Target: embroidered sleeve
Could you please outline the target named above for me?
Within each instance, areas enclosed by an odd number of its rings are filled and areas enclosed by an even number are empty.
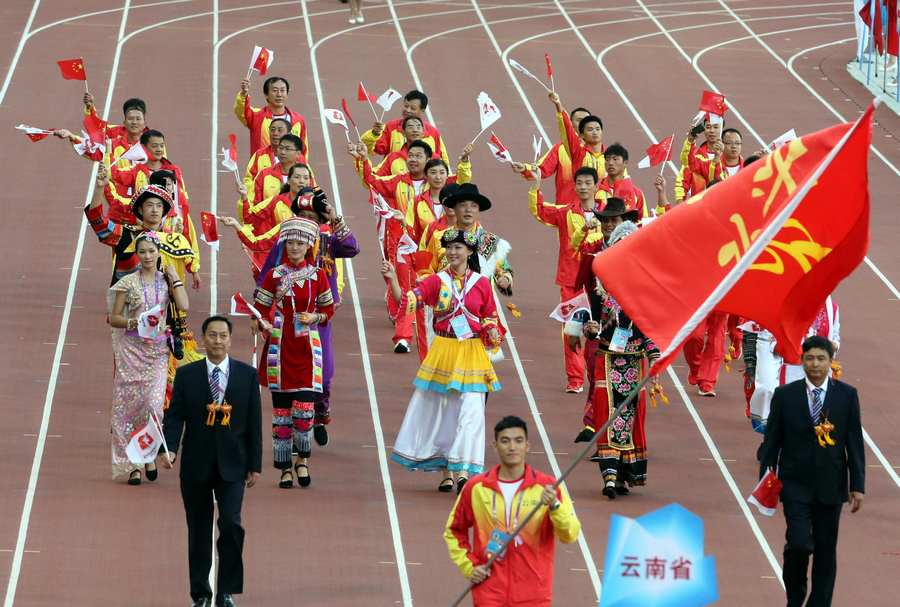
[[[91,227],[100,242],[111,247],[116,247],[120,240],[122,235],[122,225],[114,222],[103,216],[103,209],[101,205],[96,207],[87,207],[84,212]]]
[[[271,310],[274,303],[274,293],[276,282],[273,275],[274,269],[268,272],[263,280],[257,288],[254,294],[254,299],[256,306],[264,317],[269,317]]]
[[[326,316],[326,322],[332,318],[334,311],[334,300],[330,285],[328,281],[326,273],[322,268],[317,269],[316,283],[318,286],[318,292],[316,301],[318,312]]]

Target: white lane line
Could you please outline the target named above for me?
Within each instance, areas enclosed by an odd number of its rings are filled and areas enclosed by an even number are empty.
[[[809,85],[807,81],[800,76],[793,68],[793,62],[800,53],[791,57],[790,62],[786,62],[764,41],[760,35],[747,25],[745,21],[731,9],[727,3],[722,0],[718,0],[719,3],[728,14],[750,34],[750,37],[755,40],[780,64],[784,67],[825,107],[842,122],[846,122],[849,120],[843,116],[827,101]],[[900,170],[891,162],[872,144],[871,149],[896,175],[900,176]],[[813,47],[804,51],[805,52],[824,47],[829,45],[822,45],[817,47]]]
[[[66,297],[66,301],[61,320],[42,413],[41,423],[37,439],[11,566],[4,607],[13,607],[19,578],[31,514],[49,427],[50,418],[75,291],[86,233],[87,223],[86,217],[82,214],[77,242],[72,264]],[[111,105],[124,41],[124,36],[131,0],[125,0],[117,37],[117,41],[102,117],[107,119]],[[93,195],[97,164],[93,163],[84,205],[89,205]]]
[[[345,265],[360,346],[361,360],[365,377],[382,480],[401,590],[402,604],[406,607],[412,607],[413,603],[399,521],[387,458],[385,443],[375,389],[371,363],[368,354],[367,337],[365,333],[359,294],[352,260],[347,259]],[[306,0],[301,0],[312,74],[316,92],[318,112],[331,182],[331,192],[336,210],[339,214],[343,211],[329,128],[324,118],[324,95],[318,69],[317,50],[325,42],[331,39],[354,31],[366,26],[351,27],[328,35],[313,43],[312,29],[306,5]]]
[[[220,47],[219,36],[219,0],[213,0],[212,23],[212,88],[211,111],[210,148],[210,211],[213,215],[217,215],[218,201],[218,126],[219,104],[219,51]],[[208,247],[210,276],[209,283],[210,298],[209,307],[211,316],[216,314],[217,308],[218,286],[218,252],[216,248]]]
[[[19,41],[11,61],[0,92],[0,106],[2,104],[16,68],[28,38],[33,23],[42,0],[34,0],[33,5],[20,37]]]
[[[693,68],[713,90],[718,90],[713,82],[699,66],[699,58],[707,52],[725,45],[754,38],[764,44],[762,38],[792,32],[833,27],[845,27],[852,24],[849,22],[822,24],[811,26],[773,31],[759,35],[754,33],[750,36],[739,37],[715,44],[701,50],[692,59],[685,53],[674,39],[666,30],[664,25],[654,18],[641,0],[636,0],[673,45],[680,50],[682,55],[690,62]],[[863,436],[873,453],[896,486],[900,488],[900,477],[863,426]],[[873,272],[889,289],[893,294],[900,296],[900,292],[896,288],[866,255],[865,260],[866,264]],[[766,142],[754,131],[749,123],[737,110],[733,104],[729,102],[729,106],[742,123],[748,128],[756,138],[760,145],[765,146]],[[805,50],[791,57],[792,62],[797,56],[803,55]],[[742,21],[744,28],[752,32],[749,27]],[[784,61],[778,57],[780,63],[786,65]],[[870,146],[873,151],[876,149]]]

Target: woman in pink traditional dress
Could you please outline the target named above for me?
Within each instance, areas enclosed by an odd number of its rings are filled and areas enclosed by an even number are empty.
[[[111,419],[112,439],[112,464],[113,478],[128,476],[128,485],[140,485],[143,467],[149,481],[157,480],[156,464],[141,465],[132,463],[126,455],[126,448],[134,432],[147,424],[152,409],[158,421],[162,420],[166,388],[169,352],[166,312],[169,301],[174,300],[180,310],[188,310],[188,295],[173,265],[167,266],[165,272],[160,271],[160,240],[157,232],[145,231],[138,235],[135,241],[135,249],[140,262],[139,270],[124,277],[109,288],[112,299],[109,318],[111,327],[125,330],[113,341],[115,369],[113,402]]]

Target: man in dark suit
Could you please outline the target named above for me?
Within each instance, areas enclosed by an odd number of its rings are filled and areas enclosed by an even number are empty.
[[[776,466],[783,485],[781,495],[787,526],[783,571],[788,607],[820,607],[831,606],[836,572],[836,550],[839,520],[843,502],[849,501],[852,512],[857,512],[864,501],[865,462],[859,401],[856,388],[828,377],[834,350],[833,344],[822,336],[811,336],[802,343],[802,362],[806,377],[775,389],[763,444],[760,451],[761,473]],[[813,555],[812,588],[807,601],[807,571],[810,555]]]
[[[202,329],[207,358],[181,367],[176,372],[170,406],[164,418],[164,434],[170,450],[169,457],[159,454],[163,465],[171,469],[183,435],[183,455],[180,473],[181,490],[188,527],[190,593],[196,607],[211,607],[212,593],[208,580],[212,557],[213,495],[219,510],[217,547],[219,562],[215,603],[216,607],[231,607],[235,605],[232,595],[243,591],[242,548],[245,534],[241,524],[241,510],[244,488],[254,486],[261,471],[262,441],[260,396],[256,370],[251,366],[229,358],[232,324],[225,316],[213,316],[204,321]]]

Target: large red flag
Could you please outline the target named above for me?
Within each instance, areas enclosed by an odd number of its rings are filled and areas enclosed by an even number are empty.
[[[827,295],[863,260],[868,244],[869,201],[867,175],[867,154],[871,139],[873,105],[854,124],[841,124],[792,141],[731,178],[696,195],[652,223],[596,256],[592,269],[637,327],[653,340],[663,353],[653,372],[666,367],[696,325],[714,309],[753,319],[776,336],[779,352],[791,363],[798,362],[801,341]]]
[[[888,13],[887,26],[888,24],[887,47],[887,52],[895,57],[900,56],[900,32],[898,32],[898,4],[897,0],[887,0]]]
[[[106,137],[107,122],[102,120],[96,113],[92,112],[88,114],[85,114],[83,121],[84,130],[88,133],[91,139],[96,142],[101,142],[105,141]]]
[[[82,58],[77,58],[73,59],[63,60],[57,62],[63,79],[78,80],[86,81],[86,75],[84,63]]]

